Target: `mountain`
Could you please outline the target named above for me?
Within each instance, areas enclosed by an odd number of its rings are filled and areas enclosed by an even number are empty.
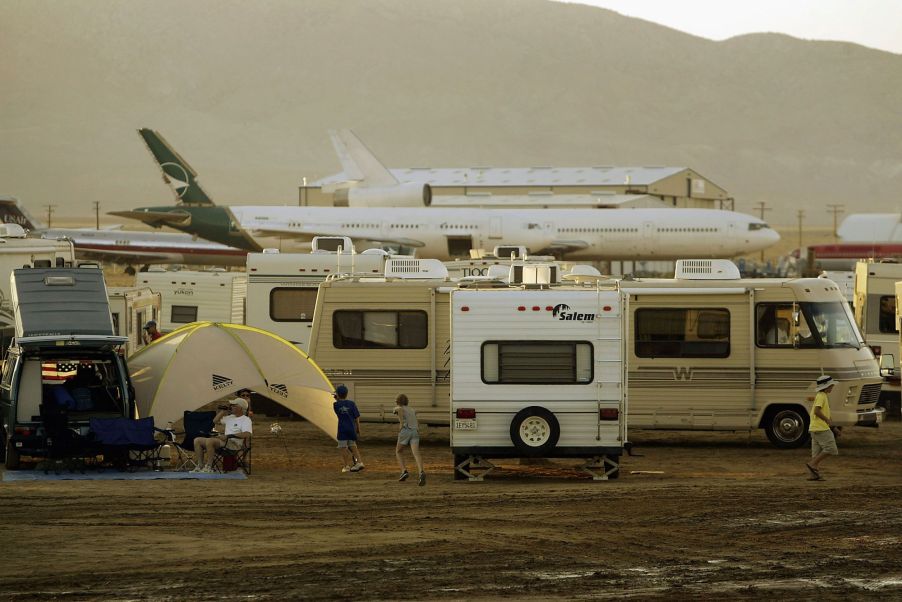
[[[844,203],[847,212],[897,210],[902,175],[902,56],[847,43],[804,41],[777,34],[753,34],[715,42],[595,7],[538,0],[259,0],[54,1],[8,0],[0,4],[0,79],[4,95],[0,112],[0,192],[19,196],[35,210],[52,202],[60,215],[87,215],[94,200],[106,211],[169,201],[169,192],[135,131],[139,126],[157,128],[194,165],[212,198],[226,204],[295,204],[301,177],[312,179],[340,171],[325,130],[352,127],[389,166],[658,165],[690,166],[735,194],[737,209],[749,212],[762,200],[774,209],[765,217],[776,223],[795,224],[796,209],[807,210],[806,223],[831,223],[826,204]]]

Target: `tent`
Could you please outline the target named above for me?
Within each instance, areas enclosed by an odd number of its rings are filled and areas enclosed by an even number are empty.
[[[135,389],[139,416],[152,416],[158,426],[181,419],[185,410],[194,410],[219,399],[233,397],[241,388],[248,388],[299,414],[333,438],[337,435],[337,418],[333,411],[332,384],[312,359],[285,339],[260,329],[241,325],[209,322],[195,322],[175,330],[138,351],[128,359],[130,374]]]

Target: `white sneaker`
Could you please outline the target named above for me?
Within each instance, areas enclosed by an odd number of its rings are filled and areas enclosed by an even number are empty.
[[[351,472],[358,472],[364,469],[365,465],[361,462],[358,462],[355,464],[350,469]]]
[[[200,466],[197,466],[188,472],[193,473],[203,473],[204,471],[204,467]]]
[[[344,466],[341,470],[342,473],[346,473],[351,471],[352,469],[352,468],[348,466]]]
[[[205,465],[199,472],[207,474],[215,472],[210,465]]]

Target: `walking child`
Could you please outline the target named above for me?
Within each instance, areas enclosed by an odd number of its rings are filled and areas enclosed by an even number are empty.
[[[838,455],[838,449],[834,434],[839,435],[841,427],[834,427],[832,422],[828,395],[833,390],[835,382],[830,375],[824,375],[816,379],[816,394],[810,417],[811,454],[812,458],[806,466],[810,474],[809,480],[824,480],[819,471],[820,463],[829,455]]]
[[[409,476],[402,453],[404,447],[409,446],[416,463],[418,472],[418,486],[425,486],[426,478],[419,450],[419,441],[418,422],[415,410],[409,406],[409,400],[405,394],[399,394],[396,399],[397,406],[392,411],[399,416],[399,431],[396,448],[396,454],[401,470],[399,481],[405,481]]]
[[[343,472],[357,472],[365,468],[357,443],[360,431],[360,413],[354,401],[347,399],[348,390],[346,386],[339,384],[332,396],[337,400],[333,403],[333,408],[338,418],[337,440],[344,462]]]

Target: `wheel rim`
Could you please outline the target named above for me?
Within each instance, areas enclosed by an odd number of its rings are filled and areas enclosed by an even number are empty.
[[[773,432],[777,439],[786,443],[790,443],[798,440],[803,434],[805,426],[804,420],[798,413],[790,411],[784,411],[779,413],[774,417],[773,424]]]
[[[548,421],[540,417],[534,416],[526,418],[520,425],[519,432],[521,440],[527,445],[531,447],[539,447],[548,442],[551,436],[551,427]]]

